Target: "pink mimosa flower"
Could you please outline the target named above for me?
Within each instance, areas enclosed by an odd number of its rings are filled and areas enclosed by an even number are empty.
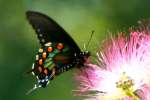
[[[103,48],[97,53],[98,59],[99,64],[95,65],[96,64],[88,64],[89,67],[86,68],[77,73],[76,78],[79,82],[80,83],[79,90],[80,94],[88,97],[84,98],[87,100],[150,100],[150,32],[148,28],[144,28],[146,29],[131,31],[129,36],[128,37],[122,34],[122,33],[116,37],[112,37],[103,44]]]

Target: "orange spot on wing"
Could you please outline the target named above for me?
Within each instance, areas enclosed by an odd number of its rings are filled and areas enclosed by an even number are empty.
[[[41,58],[39,61],[40,66],[41,65],[43,64],[43,60]]]
[[[64,45],[62,43],[58,43],[57,45],[57,49],[61,50],[62,48],[63,50]]]
[[[43,58],[45,59],[47,55],[47,53],[45,51],[42,55]]]
[[[53,48],[52,47],[48,47],[47,50],[49,53],[53,51]]]

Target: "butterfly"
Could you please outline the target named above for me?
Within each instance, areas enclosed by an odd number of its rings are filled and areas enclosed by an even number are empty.
[[[64,29],[59,26],[56,22],[46,15],[43,14],[39,12],[31,11],[27,11],[26,14],[27,19],[32,26],[35,31],[40,42],[41,46],[38,51],[35,58],[36,58],[35,62],[33,63],[31,71],[34,76],[36,76],[37,80],[37,84],[28,92],[30,92],[40,87],[46,87],[52,79],[53,79],[58,75],[66,71],[75,67],[78,68],[82,67],[87,61],[90,56],[90,52],[88,51],[84,51],[83,53],[75,42]]]

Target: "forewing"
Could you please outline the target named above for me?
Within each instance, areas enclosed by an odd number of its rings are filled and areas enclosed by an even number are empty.
[[[48,42],[59,43],[57,42],[63,43],[69,46],[70,50],[74,52],[79,53],[80,51],[79,47],[77,45],[71,37],[66,33],[64,29],[60,27],[57,23],[47,16],[38,12],[28,11],[27,10],[26,15],[28,20],[35,30],[37,34],[39,39],[42,46],[46,43]]]

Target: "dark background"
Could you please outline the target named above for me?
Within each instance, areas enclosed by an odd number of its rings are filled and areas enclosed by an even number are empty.
[[[90,36],[92,30],[96,30],[91,43],[92,44],[88,49],[94,54],[102,41],[108,34],[110,32],[116,33],[120,31],[126,31],[130,27],[134,25],[136,26],[137,21],[141,19],[150,18],[150,0],[0,0],[0,100],[80,100],[81,98],[73,96],[72,92],[75,88],[75,83],[74,85],[73,76],[74,70],[65,73],[58,77],[49,84],[47,88],[43,89],[39,89],[29,95],[25,95],[26,92],[33,87],[34,83],[36,82],[35,78],[30,75],[27,75],[26,72],[31,68],[32,64],[35,59],[35,54],[39,46],[39,43],[33,29],[28,23],[25,17],[25,12],[28,10],[32,10],[41,12],[46,14],[50,16],[58,22],[72,37],[81,48],[83,48],[83,44],[86,44]]]

